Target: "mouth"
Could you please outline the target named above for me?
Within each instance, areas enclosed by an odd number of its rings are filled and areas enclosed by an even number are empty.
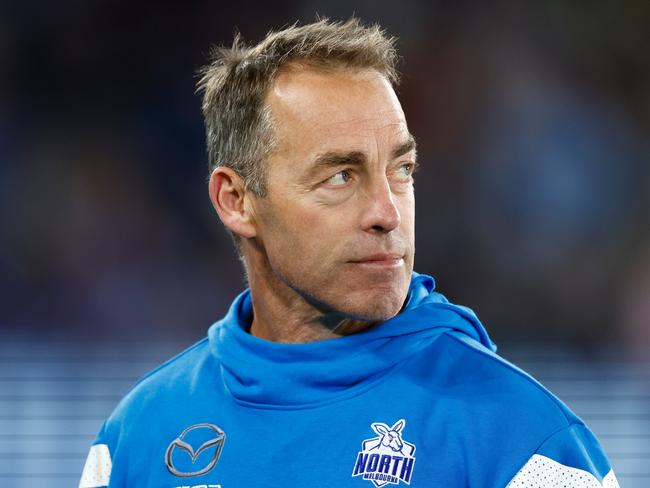
[[[404,262],[402,255],[396,254],[387,254],[381,253],[367,256],[357,260],[350,261],[351,264],[371,268],[396,268],[402,266]]]

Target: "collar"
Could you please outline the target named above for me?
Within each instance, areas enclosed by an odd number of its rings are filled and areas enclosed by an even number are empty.
[[[413,272],[405,307],[401,313],[390,319],[362,332],[338,338],[299,344],[276,343],[255,337],[248,332],[253,318],[250,290],[245,290],[235,299],[225,317],[210,328],[208,335],[212,355],[220,362],[225,386],[238,402],[254,406],[269,408],[300,408],[338,401],[358,393],[380,380],[396,366],[429,345],[445,331],[455,330],[467,335],[491,349],[496,349],[473,311],[449,303],[444,296],[434,291],[435,283],[431,277]]]

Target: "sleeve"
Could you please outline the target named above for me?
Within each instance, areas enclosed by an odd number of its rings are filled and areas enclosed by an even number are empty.
[[[555,488],[559,487],[574,488],[620,488],[617,479],[598,441],[588,428],[582,424],[572,424],[547,438],[509,483],[506,488]]]
[[[85,463],[79,484],[79,488],[100,488],[109,486],[112,468],[112,462],[111,455],[108,443],[106,439],[106,423],[105,421],[100,430],[98,435],[90,449]]]

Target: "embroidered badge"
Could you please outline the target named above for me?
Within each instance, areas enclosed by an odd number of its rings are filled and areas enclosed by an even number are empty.
[[[390,484],[398,484],[402,481],[409,486],[411,479],[415,461],[415,445],[406,441],[401,436],[406,423],[404,419],[400,419],[391,427],[383,423],[372,423],[371,427],[379,436],[362,441],[362,449],[358,453],[353,471],[352,477],[360,476],[364,479],[372,482],[377,488]]]

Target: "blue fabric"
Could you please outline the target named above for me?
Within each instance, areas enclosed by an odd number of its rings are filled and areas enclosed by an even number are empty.
[[[225,487],[362,487],[407,485],[423,487],[504,487],[535,452],[546,455],[561,463],[591,471],[600,479],[610,468],[597,440],[573,413],[533,379],[498,356],[483,326],[471,310],[451,304],[435,290],[433,278],[414,273],[406,305],[399,315],[364,332],[341,338],[304,344],[280,344],[259,339],[247,333],[253,317],[249,291],[237,296],[226,316],[210,328],[208,337],[148,375],[125,397],[103,427],[95,443],[108,444],[113,464],[110,487],[166,487],[211,485]],[[219,449],[221,454],[214,466],[202,475],[183,477],[173,473],[164,463],[169,452],[173,469],[187,474],[209,466]],[[226,440],[217,443],[221,431]],[[218,427],[195,427],[208,424]]]
[[[561,459],[565,460],[565,464],[592,473],[600,482],[606,476],[611,468],[604,453],[600,448],[596,439],[591,431],[582,424],[573,424],[568,427],[556,433],[546,440],[543,445],[538,448],[537,454],[543,455],[552,459]],[[591,449],[581,448],[576,448],[576,446],[591,446]]]

